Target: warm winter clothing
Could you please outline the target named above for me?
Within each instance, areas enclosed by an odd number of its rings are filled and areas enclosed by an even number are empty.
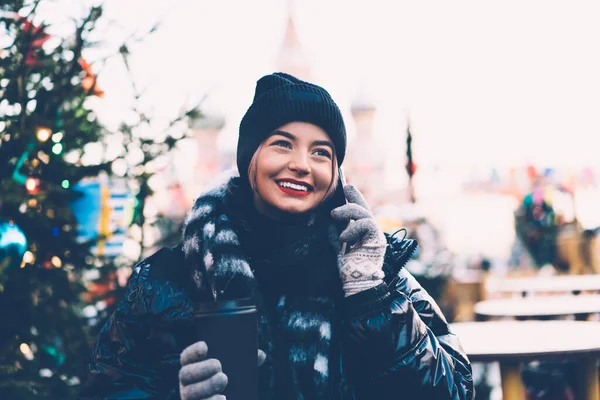
[[[384,274],[382,268],[387,246],[386,238],[374,218],[366,201],[360,192],[353,185],[346,185],[343,189],[348,203],[334,209],[331,213],[332,217],[347,224],[346,228],[339,235],[333,230],[330,240],[338,255],[338,264],[340,272],[340,277],[345,296],[349,296],[374,287],[383,282]],[[345,244],[346,248],[341,243]]]
[[[237,178],[199,198],[187,218],[182,246],[165,248],[137,264],[122,302],[101,331],[90,365],[90,376],[80,395],[85,399],[178,398],[179,355],[184,348],[202,338],[194,337],[191,317],[195,302],[250,297],[256,301],[259,311],[259,346],[268,356],[260,371],[260,399],[472,399],[473,391],[470,364],[458,341],[434,301],[403,267],[414,249],[413,241],[388,239],[383,268],[384,283],[345,298],[337,267],[337,255],[327,237],[331,226],[330,209],[322,207],[313,218],[282,223],[259,214],[254,207],[247,187]]]

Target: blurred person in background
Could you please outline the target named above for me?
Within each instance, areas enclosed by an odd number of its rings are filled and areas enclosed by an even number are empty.
[[[414,241],[396,239],[381,232],[361,194],[352,186],[339,184],[338,167],[342,164],[346,150],[346,131],[340,110],[325,89],[281,72],[262,77],[257,83],[254,99],[241,122],[236,160],[240,175],[198,198],[187,217],[180,246],[164,248],[136,265],[123,300],[100,334],[89,365],[89,377],[79,396],[85,399],[159,398],[164,399],[221,399],[228,382],[219,360],[207,359],[207,345],[194,335],[192,315],[196,303],[250,297],[256,302],[259,315],[259,399],[396,399],[400,398],[473,399],[471,364],[433,299],[404,268],[416,246]],[[342,252],[342,241],[350,247]]]

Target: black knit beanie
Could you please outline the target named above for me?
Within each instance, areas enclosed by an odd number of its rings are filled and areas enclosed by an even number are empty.
[[[274,73],[263,77],[257,81],[253,102],[244,116],[240,124],[237,152],[237,164],[239,173],[243,180],[248,181],[247,173],[251,159],[259,146],[273,131],[281,126],[291,122],[308,122],[320,127],[328,134],[335,147],[338,165],[342,164],[346,150],[346,132],[344,123],[340,110],[328,92],[321,87],[298,79],[288,74],[282,73]]]

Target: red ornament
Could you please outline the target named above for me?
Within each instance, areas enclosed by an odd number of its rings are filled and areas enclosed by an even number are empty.
[[[8,12],[3,14],[3,17],[7,19],[11,19],[17,23],[21,23],[23,24],[22,28],[26,35],[31,38],[28,49],[25,55],[25,64],[31,66],[39,65],[36,54],[39,49],[52,37],[44,32],[44,26],[37,26],[27,19],[14,12]]]
[[[30,47],[25,56],[25,61],[26,65],[34,66],[40,64],[37,59],[37,51],[52,37],[44,32],[44,27],[35,25],[30,21],[23,18],[23,29],[26,34],[31,36],[33,38],[29,44]]]
[[[90,94],[101,98],[104,97],[104,91],[98,88],[97,84],[96,86],[97,81],[96,77],[93,72],[92,67],[84,58],[79,58],[79,63],[85,75],[82,81],[82,85],[83,89],[87,92],[91,92]]]
[[[407,163],[405,167],[410,177],[414,176],[415,172],[416,174],[417,167],[416,163],[412,162],[411,163]]]

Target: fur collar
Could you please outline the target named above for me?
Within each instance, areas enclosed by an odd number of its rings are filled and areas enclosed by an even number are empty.
[[[252,297],[255,281],[253,273],[242,251],[239,239],[228,211],[228,204],[232,202],[233,192],[237,186],[237,178],[230,178],[229,181],[210,190],[196,200],[194,205],[185,220],[183,231],[183,250],[187,263],[192,269],[192,275],[195,285],[203,292],[211,293],[213,299],[239,298]]]

